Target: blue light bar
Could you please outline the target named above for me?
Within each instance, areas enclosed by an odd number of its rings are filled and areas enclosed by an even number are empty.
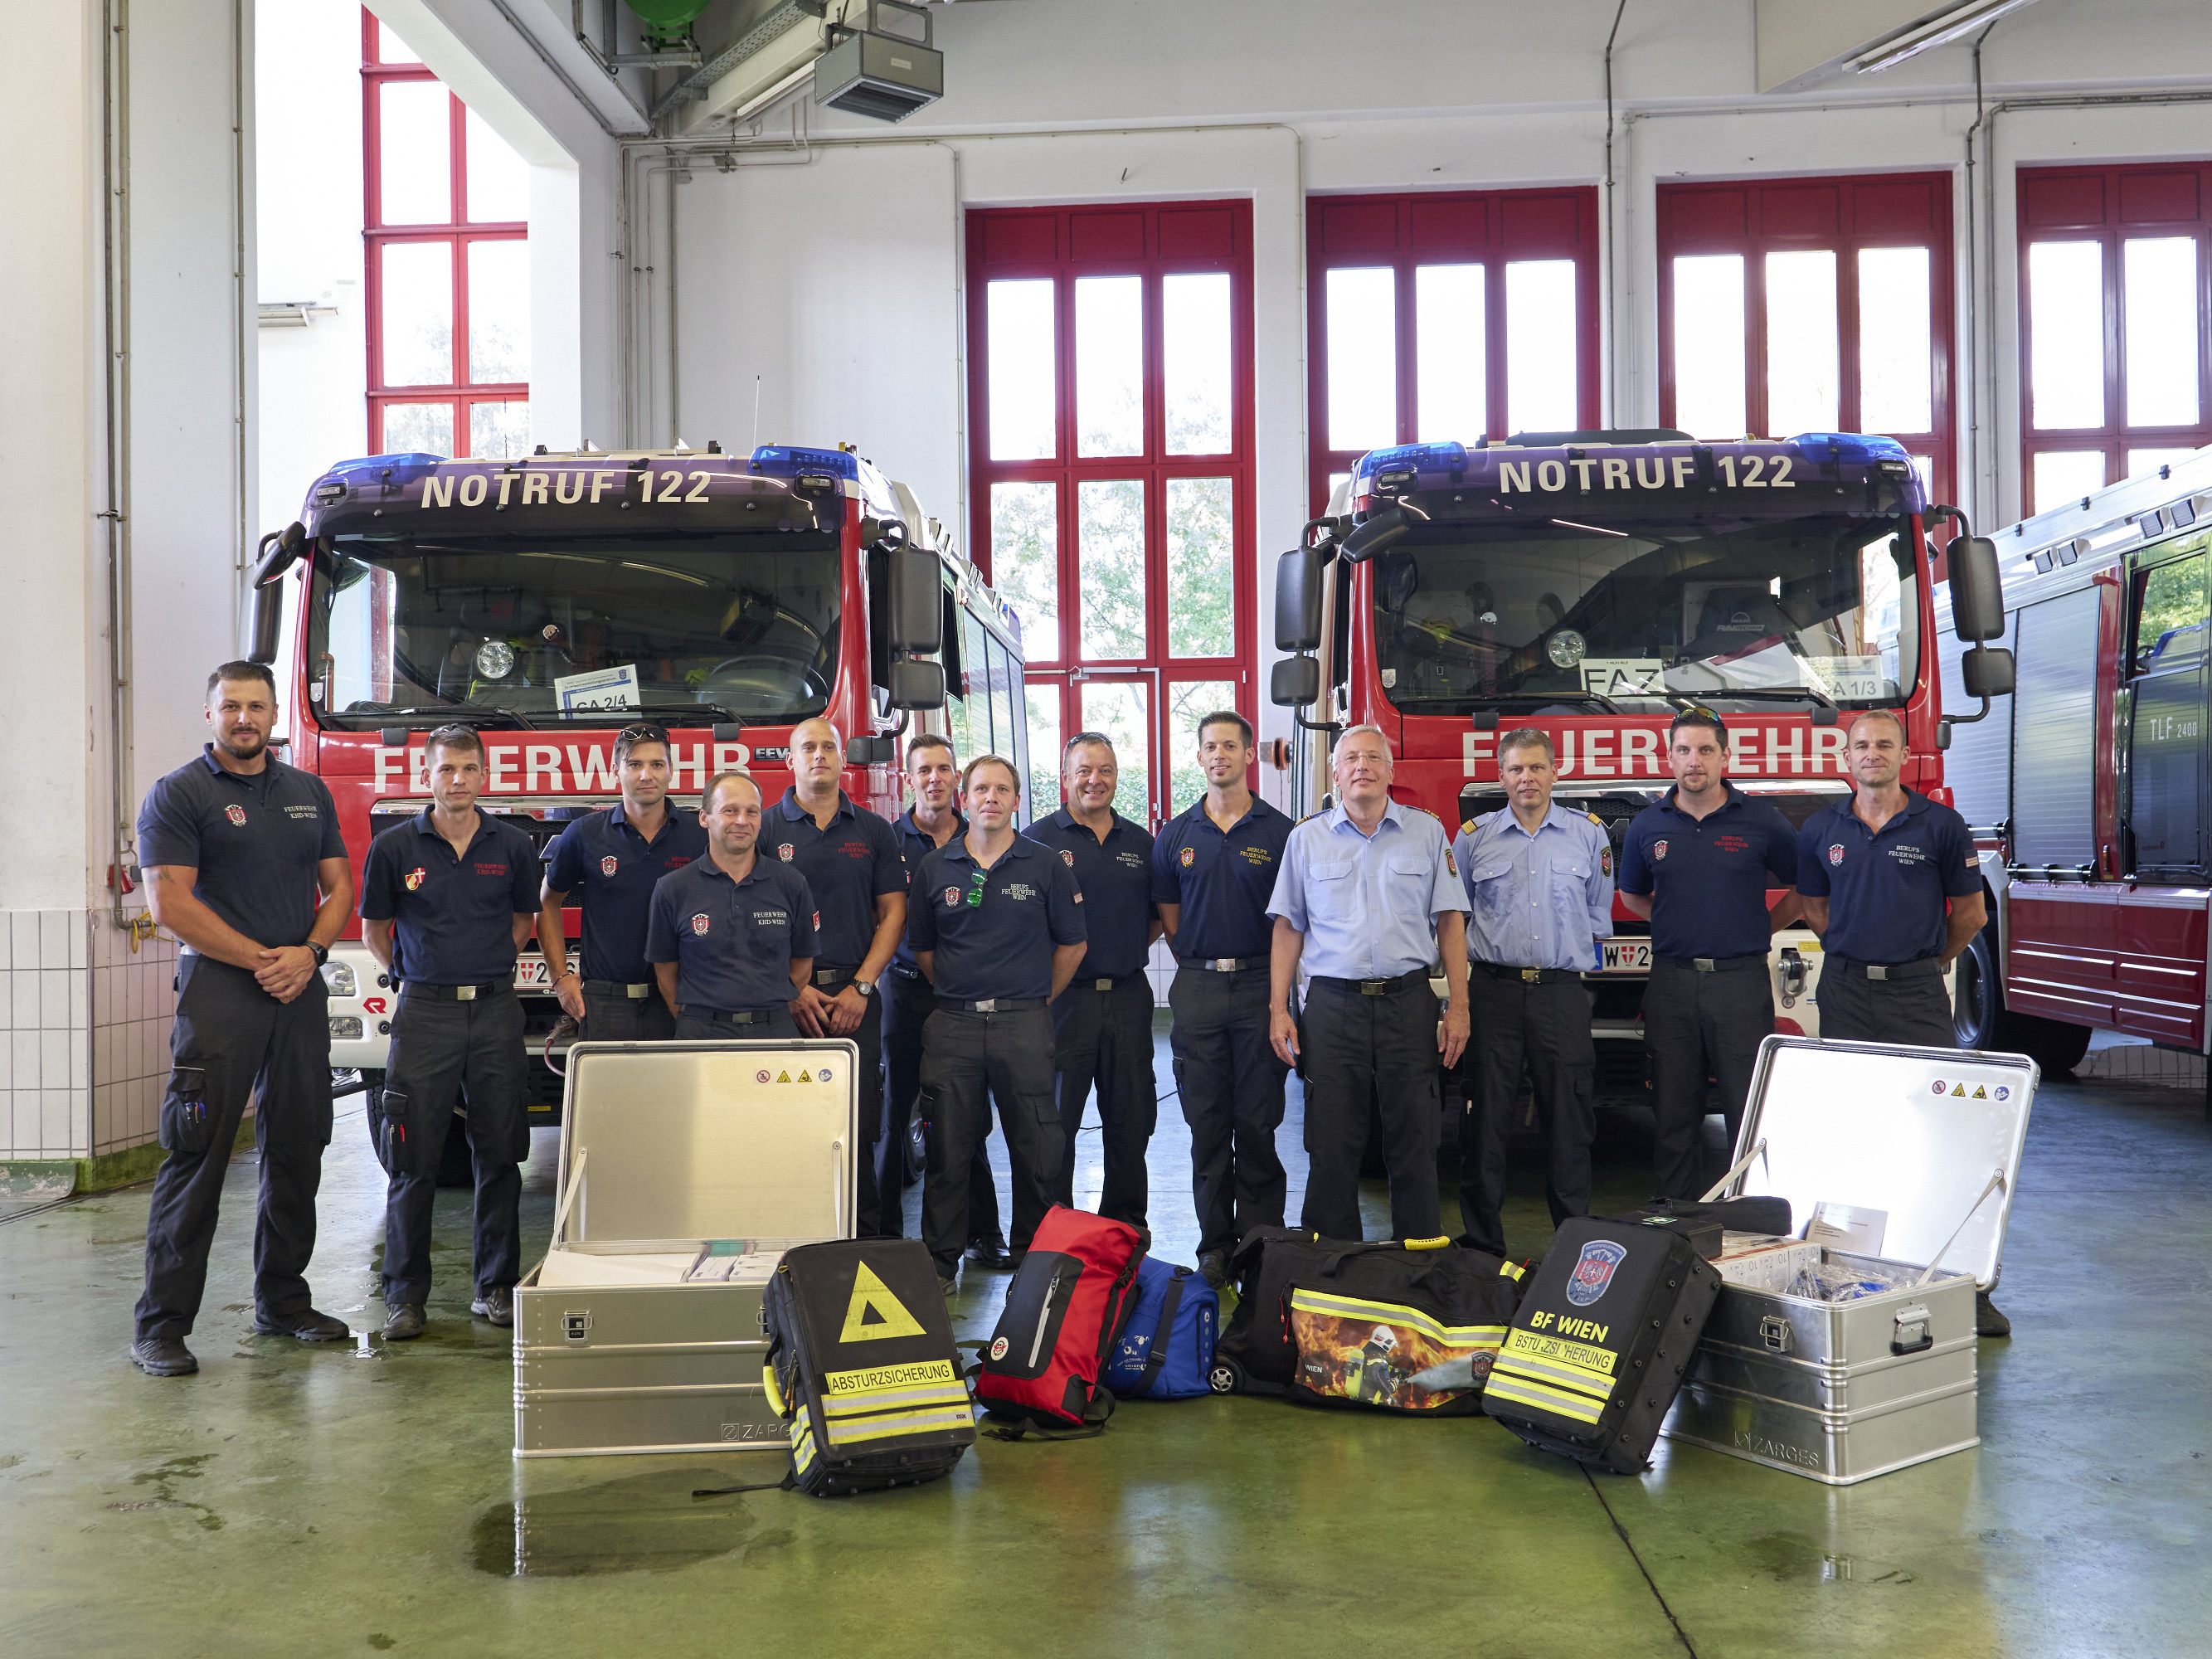
[[[1443,441],[1397,446],[1370,452],[1356,463],[1352,473],[1355,490],[1359,482],[1387,471],[1409,470],[1417,472],[1444,470],[1455,476],[1466,471],[1468,454],[1464,445],[1457,441]]]
[[[1790,446],[1813,447],[1830,451],[1837,460],[1865,464],[1887,460],[1911,461],[1910,454],[1900,442],[1887,437],[1853,433],[1808,433],[1793,435],[1786,441]]]
[[[785,446],[763,446],[754,448],[750,460],[752,473],[791,478],[803,473],[828,474],[847,480],[858,482],[860,462],[856,454],[842,451]]]
[[[344,460],[329,468],[325,477],[352,483],[357,480],[380,480],[385,470],[391,469],[395,481],[410,480],[444,462],[447,458],[426,452],[398,452]]]

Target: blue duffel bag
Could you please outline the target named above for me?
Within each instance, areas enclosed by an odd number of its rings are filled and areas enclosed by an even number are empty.
[[[1118,1397],[1180,1400],[1207,1394],[1219,1315],[1218,1292],[1192,1268],[1175,1266],[1148,1256],[1139,1268],[1136,1303],[1101,1378]]]

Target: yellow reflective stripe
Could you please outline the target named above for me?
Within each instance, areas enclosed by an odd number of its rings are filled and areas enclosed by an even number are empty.
[[[1601,1403],[1536,1383],[1501,1376],[1494,1370],[1485,1389],[1485,1400],[1512,1401],[1556,1415],[1589,1424],[1598,1423],[1601,1414]]]
[[[765,1395],[772,1411],[778,1418],[787,1418],[789,1414],[779,1387],[773,1363],[763,1364],[763,1386]]]
[[[1518,1281],[1523,1277],[1523,1268],[1518,1264],[1510,1261],[1505,1261],[1501,1264],[1500,1275]]]
[[[793,1436],[793,1454],[795,1471],[803,1474],[816,1459],[817,1451],[812,1436],[803,1418],[795,1420]]]
[[[875,1391],[860,1396],[825,1399],[823,1408],[827,1418],[849,1418],[895,1407],[951,1404],[966,1407],[969,1399],[963,1385],[957,1383],[919,1389]]]
[[[1291,1304],[1294,1310],[1398,1325],[1419,1332],[1440,1343],[1456,1347],[1495,1348],[1504,1340],[1507,1328],[1503,1325],[1449,1328],[1418,1310],[1402,1305],[1360,1301],[1322,1292],[1293,1289]]]
[[[943,1407],[928,1411],[831,1423],[825,1425],[825,1440],[832,1449],[860,1442],[956,1430],[972,1426],[974,1419],[967,1407]]]
[[[1501,1357],[1493,1367],[1493,1371],[1503,1369],[1509,1375],[1545,1379],[1559,1385],[1601,1396],[1609,1396],[1613,1383],[1611,1378],[1577,1366],[1517,1354]]]
[[[1588,1372],[1604,1380],[1608,1388],[1615,1373],[1620,1355],[1611,1349],[1522,1330],[1512,1330],[1503,1346],[1505,1354],[1517,1358],[1531,1358]]]

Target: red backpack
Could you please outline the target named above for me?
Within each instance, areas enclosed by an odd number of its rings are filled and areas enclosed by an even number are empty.
[[[1111,1413],[1115,1397],[1100,1378],[1137,1299],[1137,1273],[1148,1242],[1139,1229],[1125,1223],[1056,1205],[1042,1221],[1009,1286],[1006,1304],[991,1340],[983,1346],[975,1394],[993,1416],[1022,1419],[1047,1429],[1100,1429]]]

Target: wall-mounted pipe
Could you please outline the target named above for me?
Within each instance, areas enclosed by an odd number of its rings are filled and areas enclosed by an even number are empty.
[[[102,0],[100,183],[104,206],[101,235],[102,348],[104,362],[103,507],[97,515],[105,526],[110,684],[107,703],[109,890],[111,918],[119,928],[134,927],[125,904],[124,872],[136,867],[131,795],[131,555],[130,516],[131,328],[130,167],[130,0]]]

